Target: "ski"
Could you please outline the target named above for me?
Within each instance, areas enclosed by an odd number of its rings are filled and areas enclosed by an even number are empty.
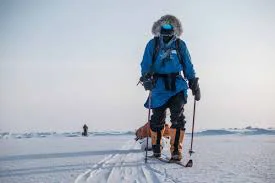
[[[183,162],[179,161],[175,161],[167,158],[165,157],[155,157],[152,155],[153,156],[148,156],[148,158],[155,159],[156,159],[162,162],[166,163],[175,164],[179,165],[183,167],[187,167],[186,166]]]
[[[169,160],[169,163],[174,163],[184,167],[188,167],[181,161]]]
[[[165,163],[170,163],[169,160],[163,157],[156,157],[152,155],[153,156],[147,156],[152,159],[156,159]]]

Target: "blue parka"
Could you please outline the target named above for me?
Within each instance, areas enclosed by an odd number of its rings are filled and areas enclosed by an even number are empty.
[[[182,55],[185,67],[185,69],[183,73],[180,71],[183,71],[183,67],[180,63],[179,58],[177,54],[176,47],[176,39],[172,39],[169,43],[165,44],[160,38],[159,45],[159,50],[157,56],[156,54],[156,59],[153,66],[151,68],[152,62],[152,57],[154,50],[155,42],[153,38],[147,43],[141,64],[141,73],[143,77],[147,73],[152,73],[150,72],[161,74],[166,74],[179,72],[186,74],[184,79],[182,75],[178,75],[176,78],[176,87],[175,91],[166,90],[164,82],[162,78],[157,79],[156,86],[152,89],[151,108],[153,109],[159,107],[163,105],[173,96],[180,92],[184,92],[184,94],[187,98],[187,93],[188,85],[186,80],[189,80],[195,78],[195,73],[189,52],[185,43],[183,40],[180,40],[180,54]],[[165,50],[169,49],[170,47],[172,50],[170,53],[169,59],[164,62],[163,57],[165,53]],[[148,109],[148,98],[144,105]]]

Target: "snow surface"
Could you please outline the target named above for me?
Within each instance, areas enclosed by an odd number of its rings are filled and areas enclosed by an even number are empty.
[[[184,168],[174,164],[166,164],[157,160],[149,159],[147,164],[144,163],[144,151],[141,151],[141,146],[139,142],[134,141],[134,136],[130,134],[107,134],[93,135],[85,137],[70,135],[49,135],[45,138],[6,138],[0,139],[0,183],[36,183],[40,182],[51,183],[68,183],[72,182],[79,183],[106,182],[115,183],[119,182],[136,183],[155,182],[153,183],[166,182],[196,182],[200,183],[205,182],[238,182],[273,183],[275,179],[275,135],[217,135],[213,136],[209,135],[204,136],[200,135],[195,136],[194,146],[195,154],[191,155],[195,166],[191,168]],[[184,160],[185,163],[189,160],[188,151],[190,140],[190,135],[185,139]],[[163,151],[165,155],[169,156],[169,146],[165,146]]]

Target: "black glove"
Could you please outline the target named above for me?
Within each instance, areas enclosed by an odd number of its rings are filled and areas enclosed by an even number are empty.
[[[199,101],[201,97],[200,88],[198,82],[199,78],[192,78],[194,79],[190,79],[188,83],[189,83],[189,87],[192,91],[193,96],[195,96],[195,100],[198,101]]]
[[[152,90],[154,87],[155,86],[155,82],[151,75],[152,74],[147,74],[145,75],[141,77],[140,76],[140,81],[144,87],[146,91],[147,90]]]

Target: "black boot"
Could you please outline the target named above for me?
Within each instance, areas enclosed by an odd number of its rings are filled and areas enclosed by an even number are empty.
[[[155,132],[151,130],[152,146],[153,151],[153,155],[156,157],[160,157],[161,156],[161,152],[162,148],[161,145],[161,141],[162,135],[164,130],[159,131]]]
[[[156,145],[152,145],[153,153],[154,157],[160,157],[161,155],[161,145],[157,144]]]
[[[184,136],[184,130],[178,129],[170,128],[171,141],[170,142],[171,147],[170,148],[171,156],[171,160],[176,161],[181,161],[182,159],[182,152]]]

